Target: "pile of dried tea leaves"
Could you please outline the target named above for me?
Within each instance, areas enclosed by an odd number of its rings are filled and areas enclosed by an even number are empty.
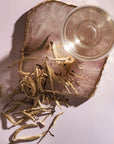
[[[15,64],[20,63],[19,71],[18,72],[21,78],[20,82],[17,88],[11,88],[11,92],[7,97],[7,103],[4,107],[4,112],[2,113],[4,117],[8,119],[12,124],[11,128],[12,127],[16,126],[21,124],[20,128],[19,128],[14,132],[14,136],[12,138],[12,142],[21,140],[22,141],[28,141],[35,140],[41,138],[42,138],[48,133],[50,133],[53,137],[53,135],[50,131],[51,128],[54,124],[57,118],[63,113],[62,110],[61,105],[67,106],[68,107],[69,106],[68,102],[68,98],[65,96],[71,94],[70,90],[72,89],[75,93],[77,95],[79,94],[73,85],[70,78],[69,79],[69,75],[73,74],[72,75],[81,79],[84,78],[78,75],[77,75],[73,72],[71,72],[70,68],[73,63],[75,62],[74,58],[70,56],[66,57],[59,57],[57,56],[58,54],[56,50],[60,45],[55,46],[53,42],[47,41],[52,44],[51,45],[54,57],[47,57],[43,59],[42,64],[37,63],[33,70],[31,72],[27,72],[23,71],[21,66],[23,65],[24,61],[37,59],[39,58],[31,57],[25,57],[24,51],[23,53],[22,51],[22,59],[18,60],[8,67],[12,68],[11,67],[15,65]],[[23,130],[29,128],[37,127],[41,128],[45,127],[45,121],[49,116],[54,114],[56,110],[55,106],[58,106],[61,111],[60,113],[55,116],[47,130],[38,135],[26,137],[18,137],[17,134]],[[58,64],[61,69],[58,73],[53,70],[49,65],[49,61],[55,61],[57,65]],[[66,93],[56,90],[57,85],[55,85],[55,82],[66,88],[67,92],[68,93]],[[28,123],[26,122],[30,120],[33,122],[31,124],[27,124]],[[43,118],[44,119],[40,120],[42,116]],[[17,97],[21,97],[21,99],[19,98]],[[2,90],[2,85],[1,88]]]

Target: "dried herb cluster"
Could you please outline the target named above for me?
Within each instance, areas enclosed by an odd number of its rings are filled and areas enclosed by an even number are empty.
[[[71,56],[67,57],[60,57],[57,52],[56,49],[62,45],[55,46],[52,42],[50,42],[53,49],[53,51],[55,58],[48,57],[43,60],[42,64],[36,64],[32,72],[24,72],[22,69],[22,65],[25,60],[36,59],[38,58],[34,57],[25,57],[22,53],[22,58],[14,63],[10,67],[14,65],[19,62],[20,62],[21,67],[18,72],[21,76],[21,80],[19,85],[17,89],[12,89],[12,91],[10,95],[8,95],[7,99],[8,101],[3,110],[7,110],[2,114],[12,123],[12,127],[18,125],[22,125],[21,127],[14,132],[14,137],[13,135],[12,141],[29,141],[41,138],[41,139],[48,133],[50,133],[53,137],[53,135],[50,131],[51,128],[54,124],[58,116],[62,114],[62,112],[61,112],[55,116],[47,130],[38,135],[27,137],[17,137],[17,134],[22,130],[33,127],[45,127],[45,121],[49,116],[54,114],[55,110],[55,106],[57,105],[61,111],[61,105],[69,106],[68,104],[68,100],[65,95],[71,95],[71,90],[73,90],[76,95],[78,94],[77,90],[75,88],[72,83],[72,80],[68,80],[69,76],[67,75],[70,75],[76,78],[83,78],[83,77],[76,75],[75,72],[71,71],[71,65],[74,64],[74,60]],[[65,74],[63,76],[62,71],[58,73],[57,73],[49,66],[48,61],[52,61],[54,60],[58,64],[65,70]],[[55,82],[62,85],[66,90],[68,92],[66,93],[56,90],[55,86]],[[26,122],[30,120],[33,122],[31,124],[27,124],[28,123]],[[19,96],[20,97],[21,95],[21,99],[16,98]],[[41,117],[43,118],[41,121]]]

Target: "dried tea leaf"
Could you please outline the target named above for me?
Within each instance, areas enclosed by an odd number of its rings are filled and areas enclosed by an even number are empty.
[[[24,125],[17,129],[14,134],[14,139],[15,139],[18,133],[23,130],[29,128],[33,127],[37,127],[39,125],[35,124],[27,124],[25,125]]]
[[[50,134],[50,130],[54,125],[58,117],[64,113],[62,112],[58,114],[57,114],[53,119],[46,132],[43,133],[45,133],[42,137],[38,142],[38,144],[39,144],[42,139],[46,136],[49,131]]]
[[[44,136],[47,134],[54,125],[58,117],[64,113],[62,112],[58,114],[53,118],[53,119],[51,123],[48,128],[48,129],[45,134]]]
[[[39,108],[40,107],[42,107],[42,104],[39,98],[37,100]]]
[[[21,91],[20,92],[20,87],[16,88],[18,89],[13,89],[13,91],[7,96],[7,100],[9,100],[15,96],[16,95],[20,93]]]
[[[64,85],[68,93],[71,94],[71,93],[67,85]]]
[[[53,113],[48,113],[44,118],[42,121],[43,123],[49,116],[50,115]]]
[[[56,58],[48,57],[49,60],[58,61],[64,62],[65,61],[69,59],[69,57],[64,57]]]
[[[37,90],[42,92],[43,90],[44,92],[43,84],[42,86],[42,81],[43,81],[45,77],[44,78],[44,74],[43,70],[39,70],[37,66],[35,69],[36,73],[36,80],[37,86]]]
[[[14,122],[14,126],[18,125],[30,119],[26,118],[28,117],[23,117],[15,123]]]
[[[46,136],[46,132],[44,132],[38,135],[32,136],[30,136],[26,137],[28,136],[24,137],[18,137],[12,140],[15,141],[19,141],[17,140],[26,141],[32,141],[40,138],[44,136],[45,134]]]
[[[73,56],[68,56],[67,60],[63,63],[67,65],[74,63],[75,62],[75,58],[71,57]]]
[[[54,118],[49,127],[48,130],[49,131],[51,127],[54,127],[56,121],[59,116],[63,114],[63,112],[62,112],[58,114],[54,117]]]
[[[49,134],[53,137],[54,137],[54,133],[53,135],[49,130]]]
[[[77,90],[76,90],[70,81],[67,81],[67,82],[71,87],[74,91],[76,95],[77,94],[78,94]]]
[[[22,79],[21,84],[21,89],[26,95],[26,96],[30,97],[35,96],[36,92],[36,88],[34,80],[29,76],[26,76],[26,77]]]
[[[10,104],[13,100],[12,99],[6,103],[3,108],[4,111]]]
[[[71,75],[75,77],[81,79],[85,79],[83,77],[74,73],[68,73]]]
[[[67,75],[69,73],[71,69],[71,65],[75,62],[75,59],[71,56],[69,56],[67,60],[63,63],[63,66],[66,72]]]
[[[3,84],[1,85],[0,86],[0,99],[3,95],[3,88],[4,88]]]
[[[56,59],[59,58],[60,58],[60,56],[57,50],[62,44],[57,45],[57,47],[53,42],[52,46],[54,55]],[[57,62],[60,63],[60,61]]]
[[[2,115],[6,117],[12,124],[15,124],[15,122],[8,114],[2,113]]]
[[[38,124],[40,128],[41,128],[45,127],[45,123],[41,121],[39,121]]]
[[[26,76],[26,75],[30,75],[30,73],[29,72],[19,71],[17,72],[20,74]]]
[[[24,57],[20,59],[15,61],[15,62],[8,66],[8,68],[10,68],[15,65],[21,62],[29,60],[38,60],[40,58],[36,57]]]
[[[20,105],[16,105],[12,106],[9,110],[6,111],[7,114],[14,112],[19,106]]]
[[[34,108],[34,107],[29,109],[29,111],[33,111],[37,110],[44,111],[52,110],[54,108],[50,106],[48,107],[38,107]]]
[[[33,115],[37,115],[43,112],[51,112],[51,109],[49,108],[50,109],[46,108],[40,108],[42,109],[38,109],[30,112],[30,115],[35,116]]]
[[[30,104],[20,101],[13,101],[11,102],[17,105],[24,106],[28,107],[29,105]]]
[[[30,51],[24,51],[23,53],[28,55],[29,54],[30,54],[43,48],[48,40],[50,36],[50,34],[49,34],[42,43],[39,47]]]
[[[30,114],[32,113],[28,113],[24,111],[20,112],[25,115],[23,116],[25,116],[30,119],[34,122],[36,121],[35,118]]]
[[[61,107],[59,102],[55,97],[55,101],[60,110],[61,110]]]
[[[53,42],[53,45],[52,45],[55,57],[55,58],[59,58],[60,56],[58,52],[57,53],[57,49],[61,46],[62,46],[62,43],[61,43],[56,46]]]
[[[55,76],[56,77],[53,71],[49,66],[47,63],[47,59],[45,62],[48,72],[51,84],[51,87],[54,92],[54,86],[53,77]]]
[[[18,140],[21,138],[16,138],[17,134],[21,131],[28,128],[38,127],[38,125],[36,124],[28,124],[24,125],[17,129],[14,134],[14,138],[13,141]],[[22,137],[22,139],[24,138],[26,137]]]

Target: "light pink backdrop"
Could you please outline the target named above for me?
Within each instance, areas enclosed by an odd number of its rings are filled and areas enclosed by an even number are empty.
[[[68,108],[62,107],[64,114],[58,119],[56,124],[53,130],[53,132],[55,135],[54,139],[53,137],[52,137],[48,134],[41,143],[42,144],[114,144],[114,48],[110,54],[110,55],[104,71],[98,88],[94,97],[93,97],[88,101],[76,108],[72,107]],[[14,29],[14,25],[21,15],[22,15],[28,10],[36,5],[42,1],[43,0],[1,0],[0,3],[0,63],[6,59],[7,58],[12,47],[12,36]],[[79,6],[87,4],[93,4],[101,7],[108,11],[110,15],[114,16],[114,1],[112,0],[62,0],[65,2],[74,4]],[[3,130],[0,121],[0,144],[8,144],[8,138],[10,135],[14,130],[15,129],[7,130]],[[9,77],[9,73],[8,72],[4,72],[0,70],[0,84],[4,82]],[[31,142],[31,144],[35,144],[35,142]],[[35,133],[39,132],[36,129]],[[1,70],[3,68],[1,67],[0,67]],[[32,130],[31,133],[33,132]]]

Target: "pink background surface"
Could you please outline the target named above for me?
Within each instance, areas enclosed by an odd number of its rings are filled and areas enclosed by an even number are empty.
[[[42,144],[114,144],[114,49],[113,49],[109,56],[109,58],[104,70],[103,73],[102,77],[97,90],[94,97],[84,103],[76,108],[72,107],[68,108],[62,107],[62,109],[64,113],[57,121],[55,126],[53,130],[53,132],[55,136],[54,138],[52,137],[48,134],[41,143]],[[5,61],[7,59],[10,52],[12,48],[12,36],[14,31],[14,27],[16,22],[23,14],[36,5],[41,2],[43,1],[41,0],[1,0],[0,3],[0,84],[6,81],[10,78],[10,73],[6,71],[3,72],[4,67],[3,64],[6,64]],[[90,4],[99,6],[107,10],[110,15],[114,16],[114,1],[112,0],[62,0],[65,2],[76,5],[81,6],[81,5]],[[16,128],[9,130],[4,130],[3,131],[2,126],[0,121],[0,143],[3,144],[8,144],[8,139],[10,135],[14,130]],[[31,133],[36,133],[39,131],[35,130],[37,131],[31,131]],[[28,143],[34,144],[37,142],[30,142]]]

